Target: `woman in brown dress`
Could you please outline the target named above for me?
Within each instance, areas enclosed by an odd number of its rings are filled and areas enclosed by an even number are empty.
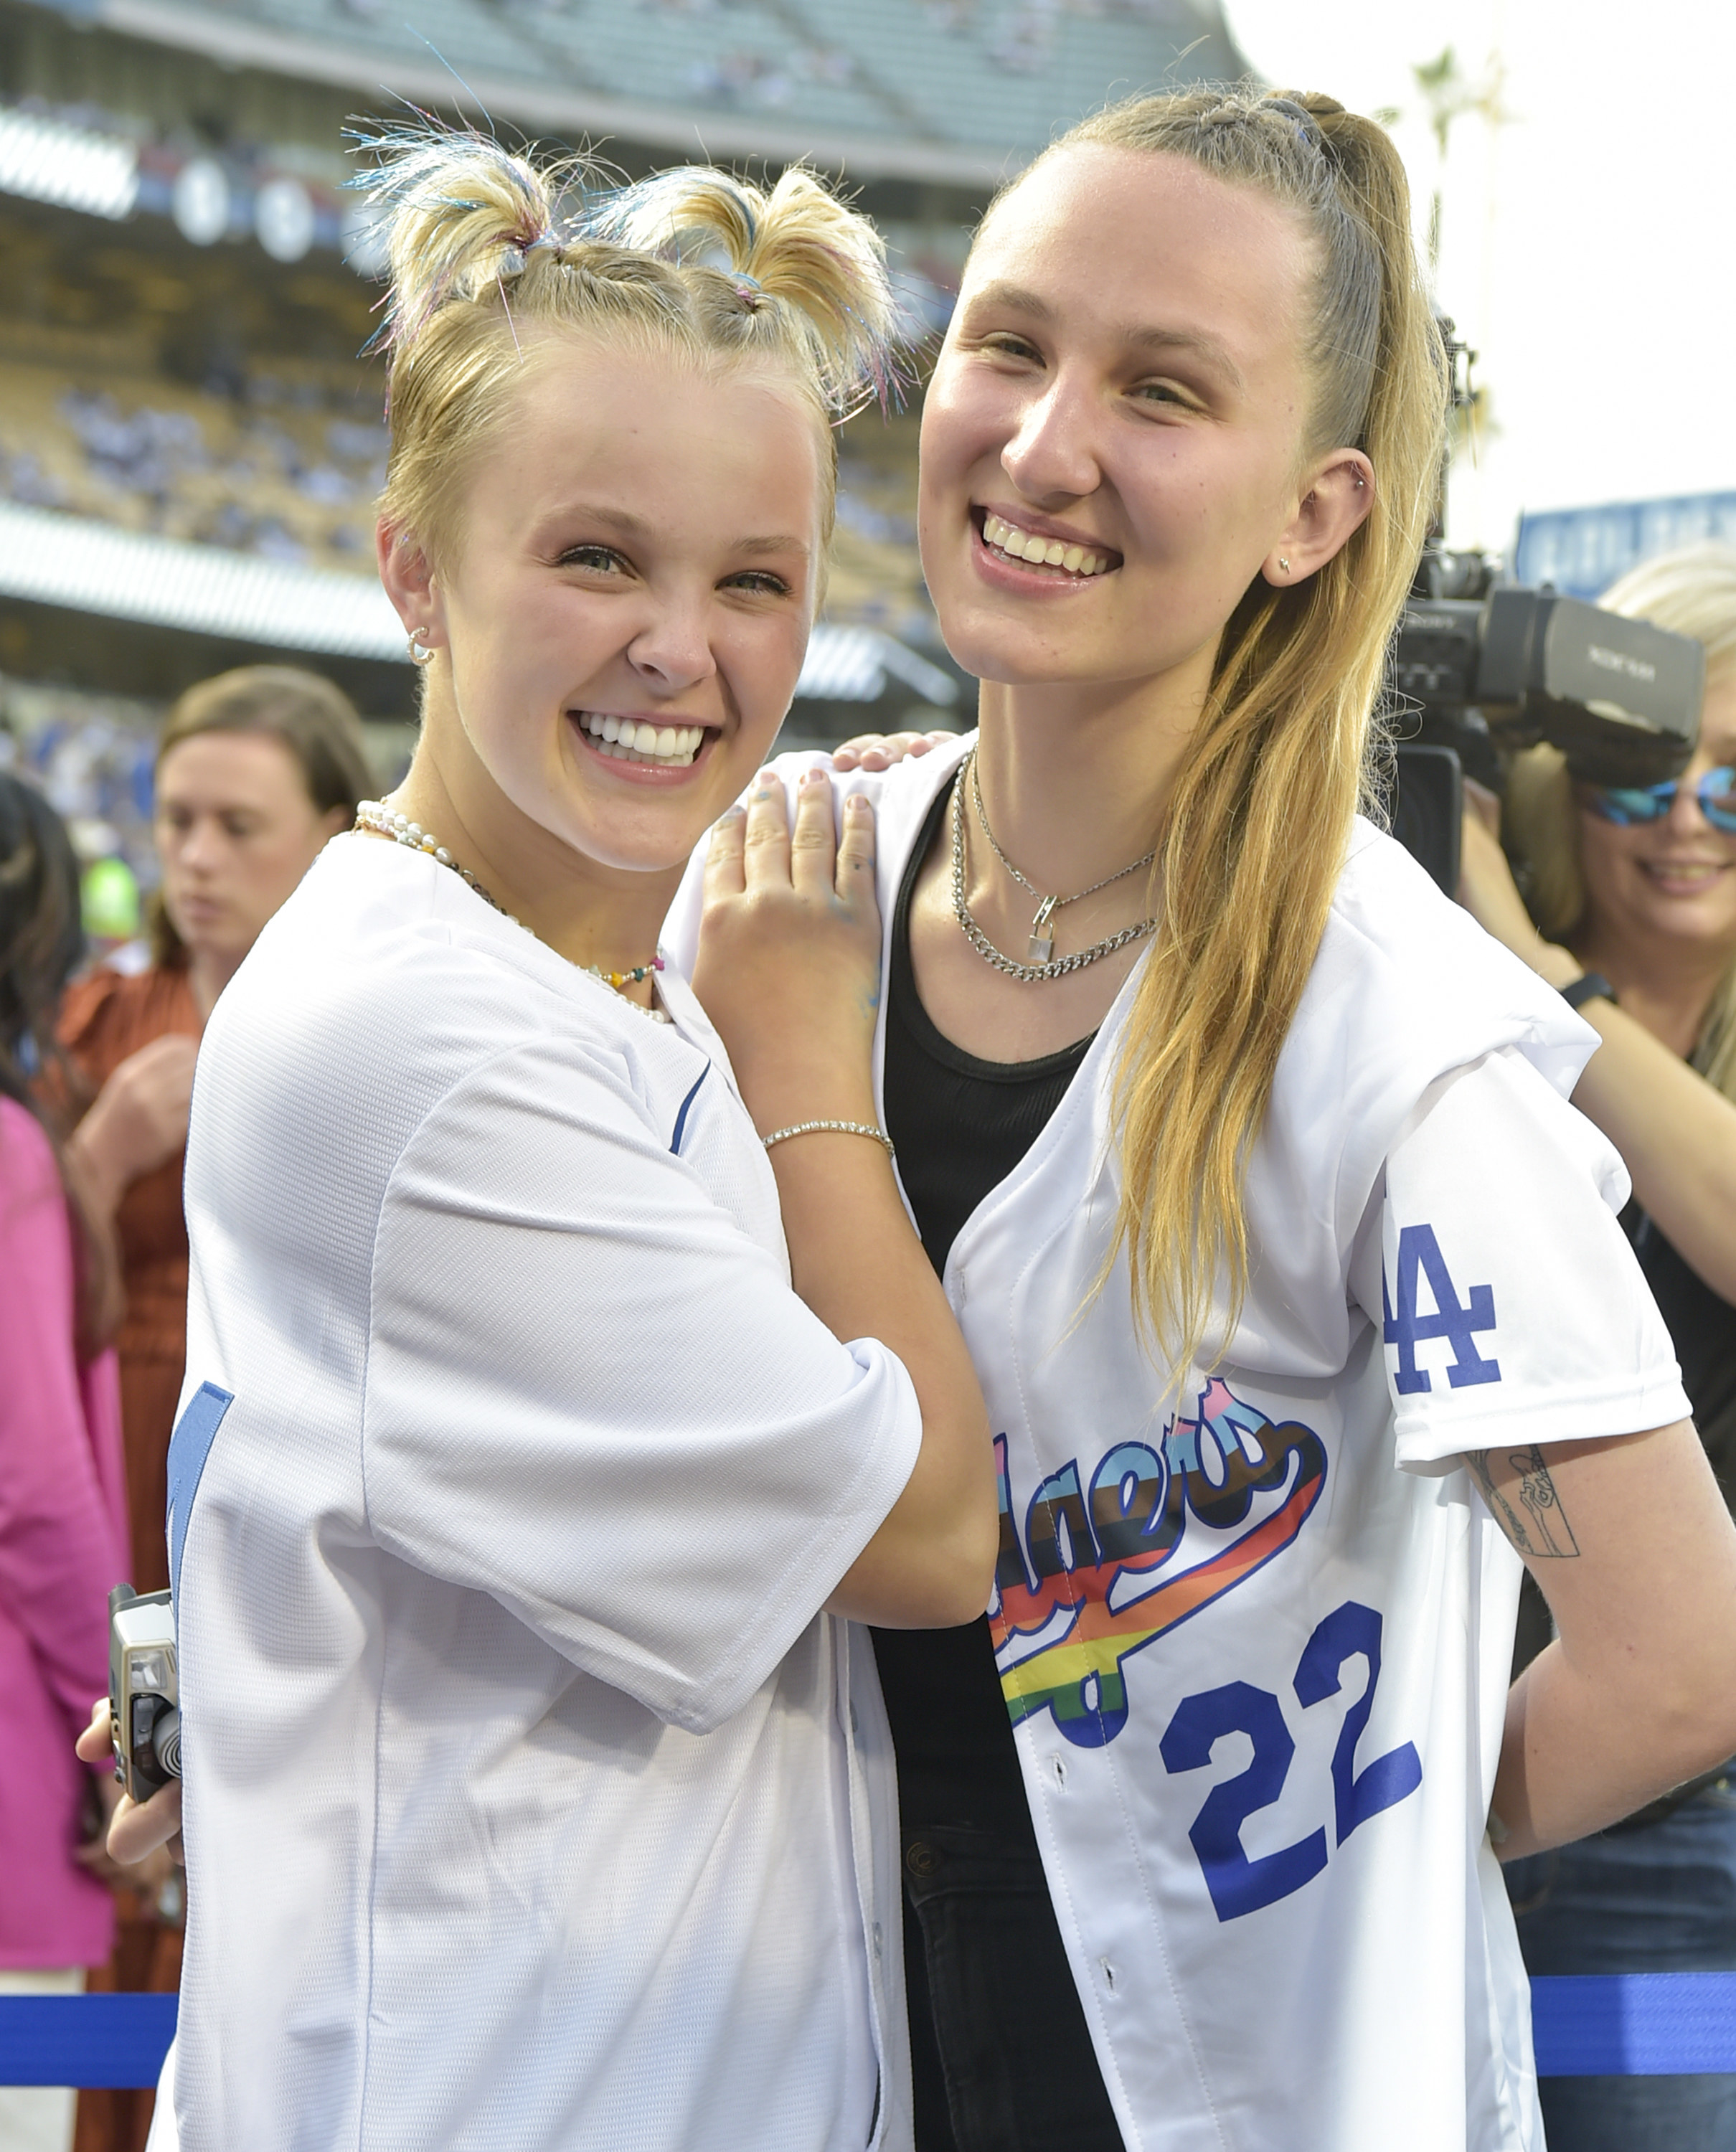
[[[112,1221],[121,1255],[126,1308],[118,1337],[132,1581],[140,1591],[166,1586],[166,1457],[184,1368],[189,1251],[180,1196],[188,1117],[199,1036],[219,993],[330,836],[351,825],[358,802],[373,789],[356,712],[340,690],[316,675],[287,667],[251,667],[196,684],[175,704],[164,727],[155,769],[155,835],[163,877],[152,907],[150,962],[140,970],[100,964],[67,992],[60,1039],[90,1101],[67,1147],[99,1226]],[[168,1990],[177,1985],[180,1933],[153,1902],[124,1889],[117,1891],[120,1926],[114,1962],[91,1987]],[[77,2152],[142,2152],[153,2100],[150,2092],[101,2092],[82,2095]]]

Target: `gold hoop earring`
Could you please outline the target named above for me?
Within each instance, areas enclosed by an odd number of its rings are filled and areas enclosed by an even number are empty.
[[[424,667],[433,661],[435,652],[434,649],[424,646],[421,639],[426,631],[420,627],[412,632],[408,640],[408,652],[411,662],[419,667]]]

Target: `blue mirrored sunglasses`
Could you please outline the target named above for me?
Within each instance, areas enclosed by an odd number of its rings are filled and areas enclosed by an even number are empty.
[[[1590,788],[1589,804],[1603,820],[1624,827],[1662,820],[1670,813],[1681,785],[1678,779],[1647,788]],[[1725,834],[1736,835],[1736,768],[1726,766],[1705,772],[1693,788],[1704,817],[1713,828]]]

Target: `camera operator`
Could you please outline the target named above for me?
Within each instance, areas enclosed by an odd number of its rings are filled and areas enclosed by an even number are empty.
[[[1514,762],[1496,838],[1496,801],[1480,792],[1464,816],[1460,898],[1482,924],[1553,986],[1569,989],[1603,1040],[1574,1091],[1574,1103],[1614,1141],[1631,1172],[1634,1195],[1622,1219],[1672,1334],[1698,1426],[1727,1500],[1736,1509],[1736,549],[1707,544],[1653,558],[1622,579],[1601,601],[1608,610],[1693,637],[1705,646],[1708,676],[1698,746],[1678,780],[1644,789],[1605,789],[1575,781],[1555,748],[1535,747]],[[1689,1785],[1598,1836],[1510,1864],[1505,1873],[1529,1970],[1535,1975],[1736,1968],[1736,1764]],[[1545,2079],[1541,2090],[1551,2152],[1645,2152],[1649,2146],[1736,2147],[1736,2077],[1686,2076]],[[1521,1662],[1548,1640],[1547,1613],[1529,1586],[1530,1621],[1520,1620]]]

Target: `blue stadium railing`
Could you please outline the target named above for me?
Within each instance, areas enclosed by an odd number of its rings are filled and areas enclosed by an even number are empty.
[[[1534,2035],[1540,2074],[1546,2076],[1736,2073],[1736,1972],[1541,1977],[1532,1983]],[[175,2025],[176,1998],[170,1994],[100,1994],[86,1997],[0,1997],[0,2085],[42,2084],[96,2088],[153,2086]]]
[[[0,2085],[43,2084],[92,2089],[154,2086],[175,2029],[178,1997],[172,1994],[107,1993],[78,1997],[0,1997]]]

